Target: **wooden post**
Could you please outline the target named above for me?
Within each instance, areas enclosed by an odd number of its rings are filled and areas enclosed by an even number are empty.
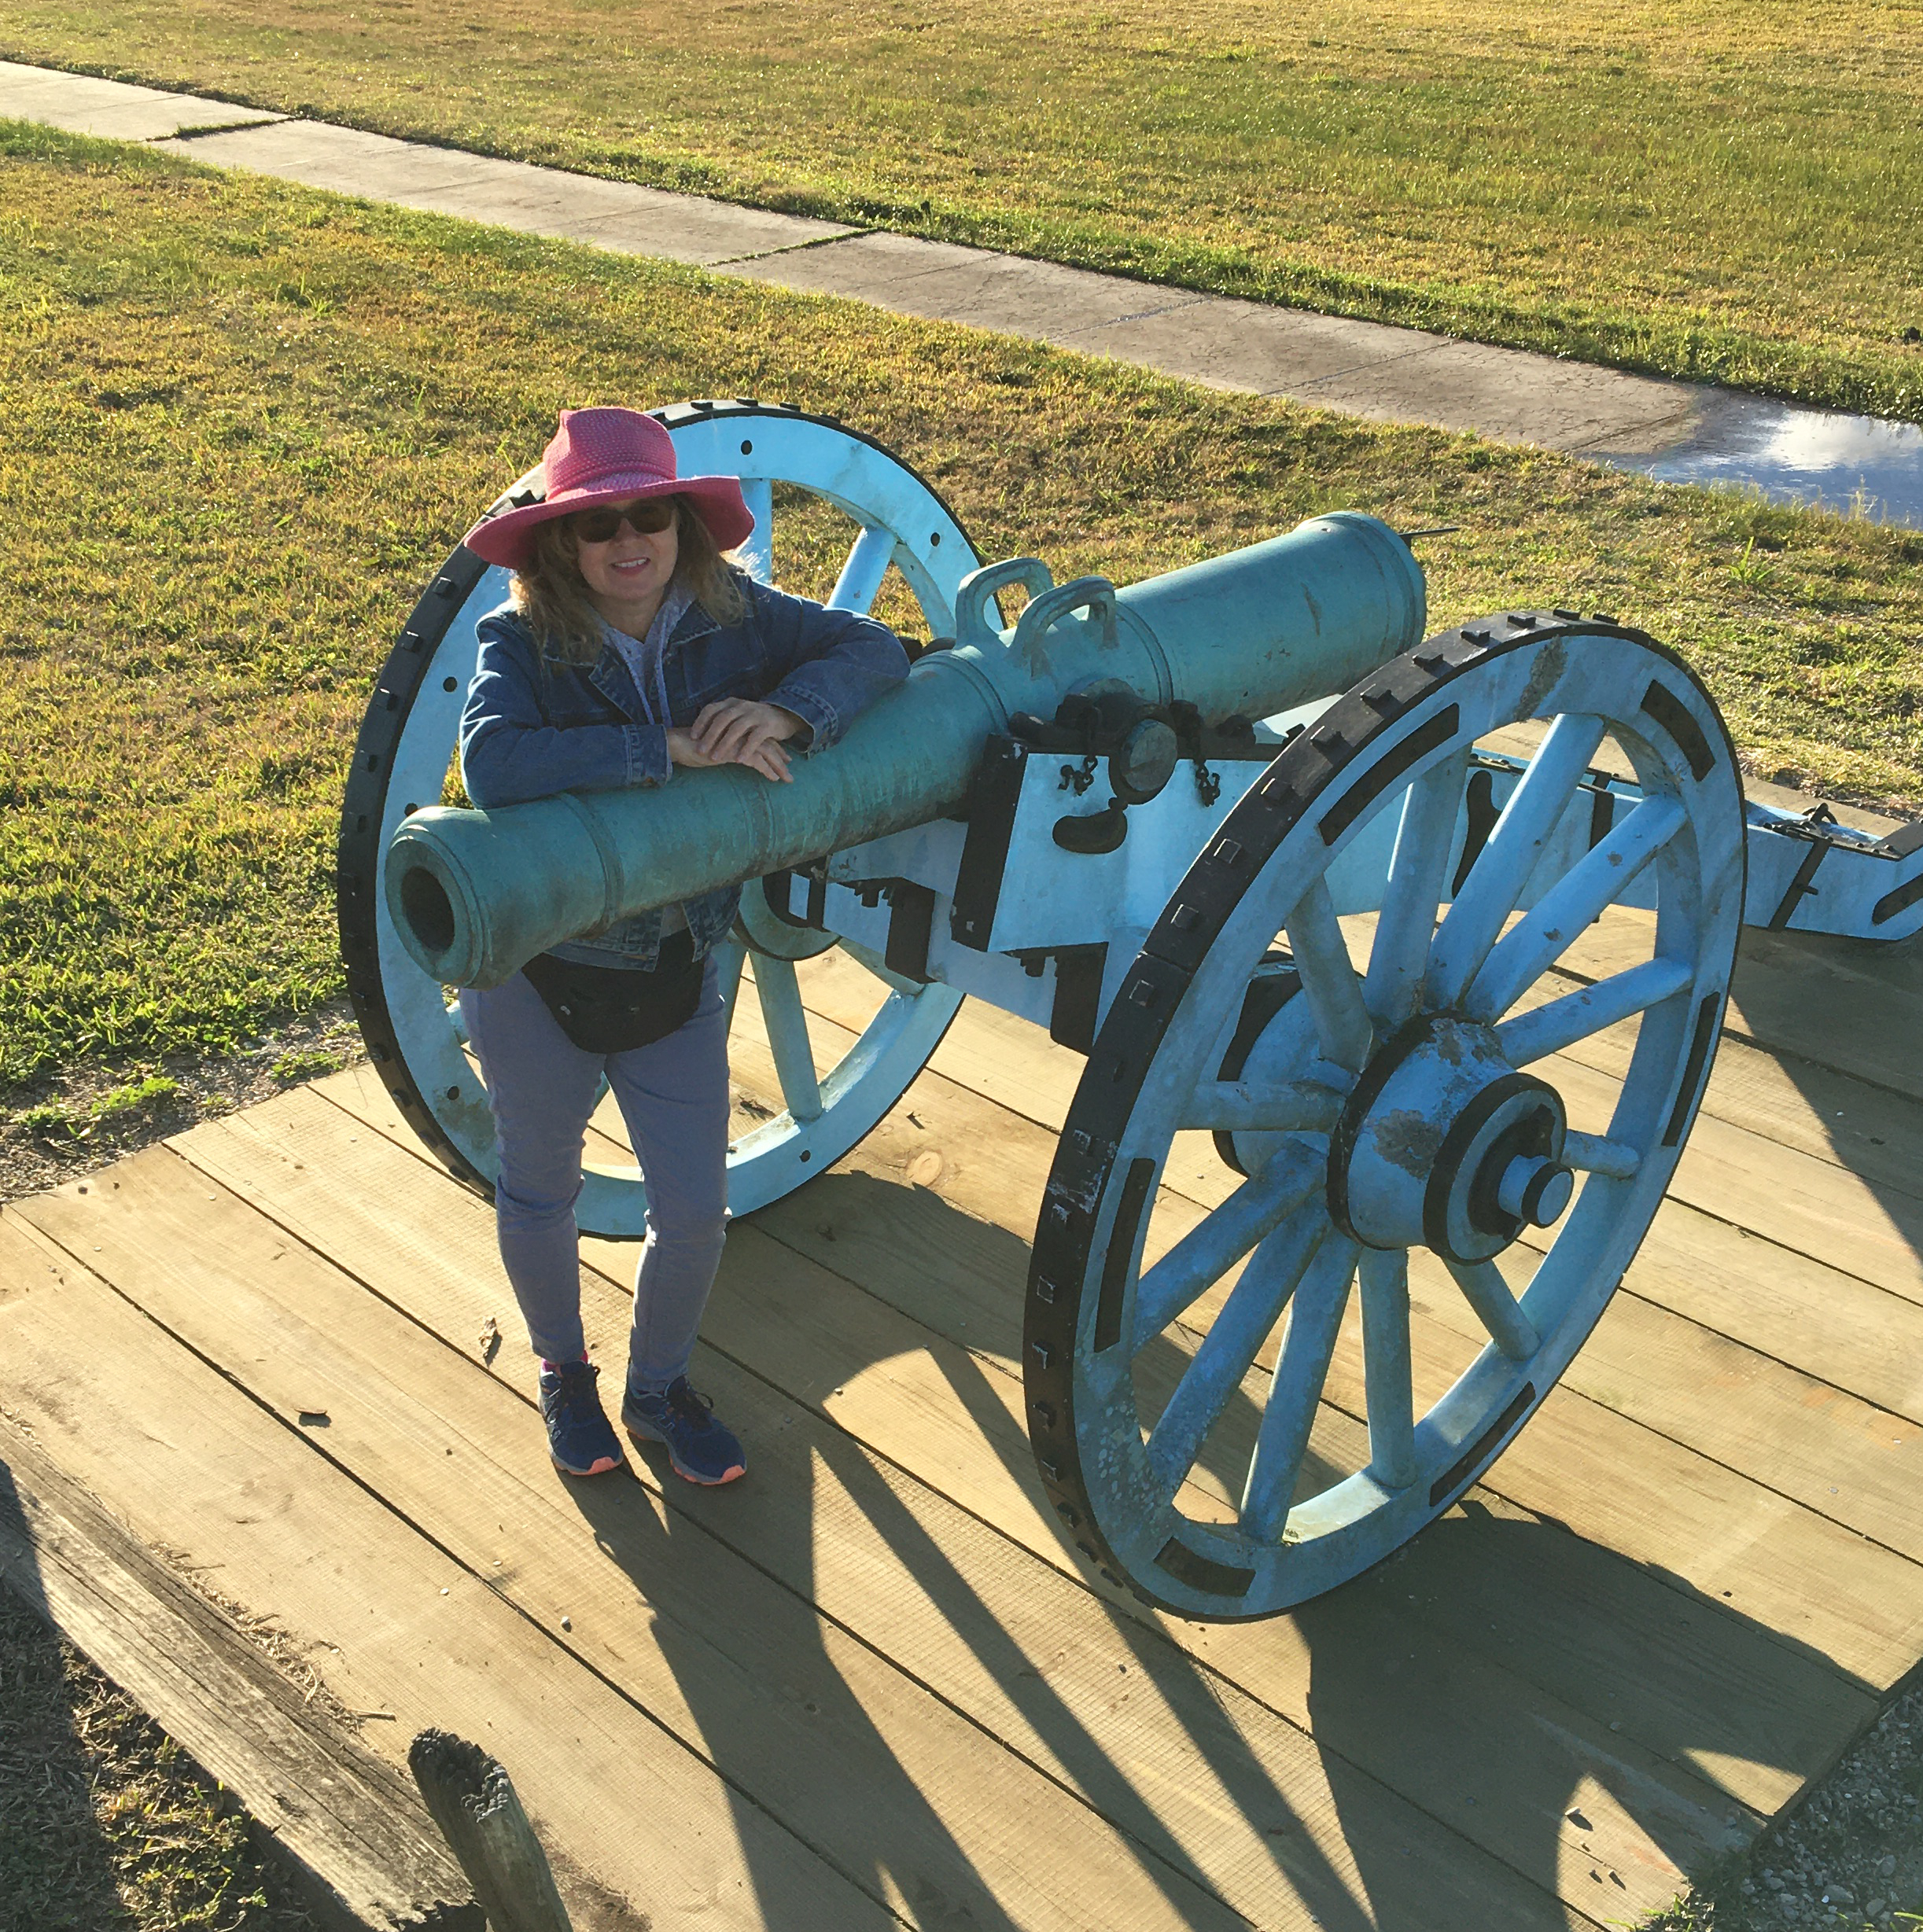
[[[478,1746],[437,1728],[419,1732],[410,1746],[409,1765],[428,1807],[472,1886],[493,1932],[572,1932],[571,1922],[555,1886],[548,1861],[504,1768]]]

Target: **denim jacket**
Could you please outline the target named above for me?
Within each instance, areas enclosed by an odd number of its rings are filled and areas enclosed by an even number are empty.
[[[460,768],[469,798],[483,809],[521,803],[559,793],[667,784],[673,774],[664,722],[658,722],[617,649],[606,643],[592,667],[568,663],[540,651],[518,613],[505,605],[480,620],[478,659],[459,727]],[[766,700],[794,712],[812,728],[808,754],[831,747],[862,710],[905,678],[908,661],[898,639],[881,624],[857,613],[831,609],[742,577],[749,611],[742,622],[722,627],[698,604],[691,604],[672,631],[661,668],[671,724],[689,727],[707,703],[733,696]],[[661,943],[662,915],[658,909],[581,936],[554,951],[562,957],[606,966],[652,967]],[[685,902],[683,907],[698,959],[725,937],[735,916],[741,888],[731,885]]]

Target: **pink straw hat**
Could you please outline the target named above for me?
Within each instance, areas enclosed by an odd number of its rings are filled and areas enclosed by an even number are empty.
[[[482,518],[463,539],[466,546],[488,562],[519,570],[531,557],[535,527],[543,522],[606,503],[676,494],[691,498],[719,548],[727,551],[745,541],[754,528],[737,478],[715,476],[677,478],[673,443],[667,431],[650,415],[624,407],[596,407],[562,412],[558,431],[543,453],[544,500]]]

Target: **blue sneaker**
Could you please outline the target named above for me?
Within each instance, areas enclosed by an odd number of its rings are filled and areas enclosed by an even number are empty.
[[[619,1441],[606,1417],[597,1393],[598,1368],[586,1362],[543,1365],[540,1378],[540,1397],[552,1460],[562,1472],[577,1476],[598,1475],[622,1467],[624,1459]]]
[[[666,1445],[672,1467],[684,1479],[700,1485],[717,1485],[730,1482],[745,1474],[745,1456],[737,1437],[713,1417],[712,1400],[692,1390],[685,1376],[677,1378],[662,1395],[646,1396],[628,1391],[621,1409],[621,1422],[637,1442],[658,1442]]]

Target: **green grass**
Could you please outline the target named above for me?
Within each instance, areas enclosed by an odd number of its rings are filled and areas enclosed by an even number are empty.
[[[179,1083],[168,1075],[149,1073],[115,1086],[82,1105],[54,1100],[30,1106],[15,1114],[14,1123],[28,1133],[50,1139],[89,1139],[103,1127],[121,1127],[179,1100],[182,1092]],[[313,1071],[333,1071],[331,1062]]]
[[[0,1088],[68,1065],[221,1049],[339,992],[331,908],[332,842],[343,772],[371,676],[413,601],[481,505],[539,455],[558,404],[752,393],[839,415],[905,454],[947,495],[986,554],[1038,554],[1061,577],[1095,570],[1126,580],[1254,539],[1330,506],[1371,510],[1406,528],[1457,521],[1463,533],[1426,544],[1435,625],[1525,601],[1610,610],[1679,646],[1710,679],[1754,761],[1861,796],[1923,808],[1923,535],[1650,484],[1552,455],[1227,396],[1025,343],[194,168],[169,156],[0,123],[0,515],[9,535],[9,594],[0,605]]]
[[[1336,0],[1292,13],[1221,0],[1043,0],[999,9],[954,0],[799,0],[775,9],[724,0],[639,9],[624,0],[369,0],[348,9],[297,0],[0,0],[0,52],[576,168],[1247,296],[1923,420],[1923,0],[1811,7],[1798,0],[1579,0],[1528,9],[1496,0]]]

